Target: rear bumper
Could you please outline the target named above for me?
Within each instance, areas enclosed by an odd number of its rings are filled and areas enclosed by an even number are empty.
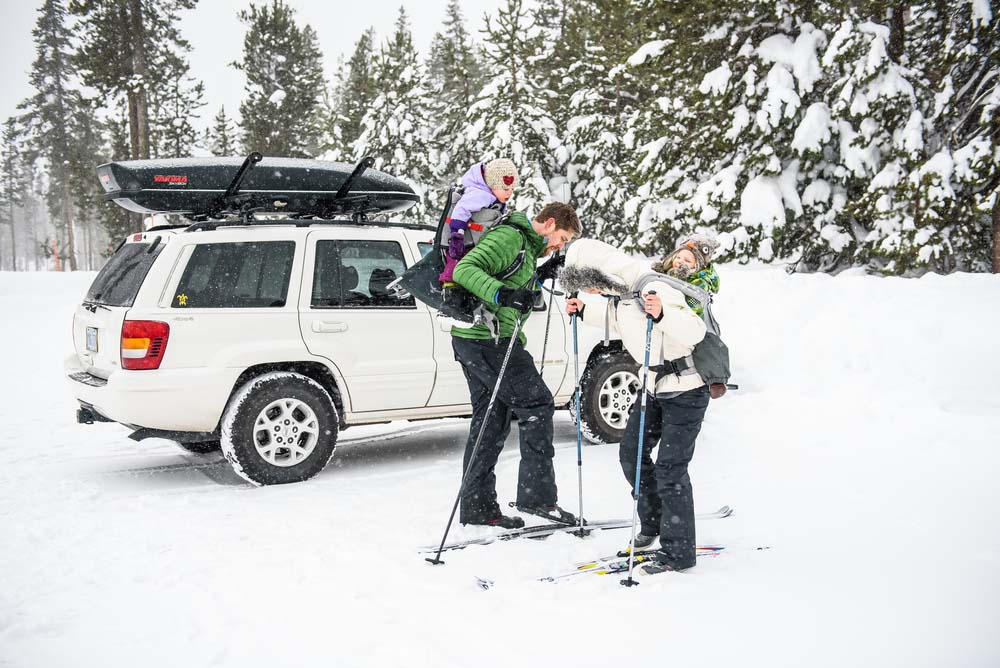
[[[116,371],[106,380],[92,375],[82,368],[76,355],[69,355],[64,362],[65,381],[72,396],[91,410],[112,421],[128,425],[171,431],[212,432],[218,424],[231,391],[240,373],[239,369],[164,369],[141,371]]]

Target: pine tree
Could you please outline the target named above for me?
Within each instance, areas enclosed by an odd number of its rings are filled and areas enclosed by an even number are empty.
[[[70,194],[76,214],[76,227],[81,231],[81,239],[77,244],[78,255],[85,269],[92,270],[98,267],[98,253],[100,242],[108,236],[101,228],[99,209],[94,203],[99,202],[104,191],[95,173],[95,165],[110,160],[104,149],[104,126],[98,119],[98,105],[95,100],[81,99],[81,106],[73,120],[74,140],[68,155],[67,166]]]
[[[446,10],[446,16],[442,31],[435,34],[432,41],[428,61],[428,80],[431,93],[430,103],[433,122],[432,140],[440,155],[440,161],[436,168],[440,177],[436,180],[442,185],[452,182],[470,165],[479,158],[469,150],[468,142],[460,141],[468,110],[484,83],[483,67],[477,54],[479,48],[466,28],[458,0],[450,0]]]
[[[184,73],[186,66],[183,61],[175,60],[170,68],[172,74],[164,79],[165,85],[150,90],[150,107],[153,111],[150,137],[152,157],[186,157],[190,155],[197,143],[197,133],[194,124],[199,109],[204,105],[204,85]]]
[[[246,96],[240,107],[243,144],[246,151],[258,151],[268,155],[299,157],[312,157],[319,152],[323,129],[318,112],[325,86],[321,53],[315,31],[308,25],[301,27],[295,22],[295,11],[281,0],[272,0],[270,4],[254,5],[238,14],[248,28],[244,41],[243,60],[232,65],[246,74]]]
[[[499,157],[510,157],[518,167],[521,184],[514,194],[513,205],[522,210],[528,210],[551,199],[548,180],[558,172],[556,156],[561,144],[555,124],[546,110],[549,92],[540,88],[530,75],[529,61],[539,53],[538,33],[522,0],[508,0],[494,16],[487,16],[485,36],[487,60],[486,69],[494,75],[479,93],[468,113],[462,139],[465,150],[483,160]]]
[[[924,115],[929,128],[925,144],[926,162],[909,178],[911,187],[916,186],[918,197],[909,204],[914,219],[937,228],[934,235],[921,245],[911,244],[916,265],[943,271],[955,269],[1000,271],[1000,196],[996,195],[1000,182],[1000,16],[995,16],[987,3],[957,3],[914,3],[906,30],[906,54],[911,62],[920,63],[920,88],[926,98]]]
[[[16,271],[18,266],[17,257],[17,242],[15,228],[15,211],[24,205],[27,182],[24,166],[22,142],[22,132],[17,126],[15,119],[8,119],[4,124],[0,149],[0,224],[9,225],[11,270]],[[3,254],[0,252],[0,267],[3,263]],[[0,240],[0,249],[5,244]]]
[[[639,145],[636,194],[626,207],[626,217],[639,220],[632,234],[633,245],[650,253],[669,250],[678,233],[706,228],[720,233],[724,259],[788,260],[798,269],[827,271],[857,264],[896,274],[987,267],[991,190],[997,187],[996,101],[996,25],[983,3],[899,2],[761,2],[746,0],[693,13],[681,5],[650,3],[646,17],[657,25],[653,37],[628,60],[658,93],[624,134],[634,131]]]
[[[168,67],[190,49],[188,43],[181,38],[176,26],[180,10],[194,9],[198,0],[175,0],[165,3],[154,0],[72,0],[69,9],[81,18],[82,38],[76,58],[86,84],[95,88],[103,97],[124,96],[127,101],[130,135],[130,154],[138,158],[149,158],[151,154],[150,133],[154,115],[149,99],[150,89],[165,71],[175,74],[178,70]]]
[[[363,130],[362,120],[368,111],[378,92],[374,67],[375,33],[373,28],[368,28],[359,39],[347,64],[346,73],[335,95],[338,114],[336,121],[339,129],[339,144],[335,147],[346,155],[353,155],[353,143],[360,137]]]
[[[130,139],[129,124],[126,111],[120,109],[117,114],[113,114],[105,121],[102,135],[104,139],[101,154],[116,160],[127,160],[132,159],[130,152]],[[135,231],[135,222],[130,219],[129,212],[120,206],[112,202],[102,202],[98,207],[96,212],[98,221],[111,243],[103,250],[102,255],[106,257],[110,256],[118,242],[131,231]],[[139,215],[139,226],[143,224]]]
[[[641,14],[634,6],[614,0],[580,0],[572,4],[563,19],[564,25],[556,50],[556,60],[562,60],[558,99],[564,112],[557,116],[557,122],[564,128],[567,156],[570,161],[567,172],[573,190],[571,200],[585,224],[587,233],[594,233],[611,242],[621,243],[631,227],[622,224],[626,203],[633,198],[635,189],[630,177],[635,153],[634,134],[625,131],[627,124],[634,120],[649,94],[637,78],[635,68],[626,68],[625,63],[645,36],[643,21],[637,19]]]
[[[347,74],[344,58],[340,55],[333,77],[332,87],[324,89],[320,113],[323,130],[319,158],[323,160],[334,161],[345,161],[351,156],[350,147],[345,144],[343,128],[346,118],[340,113],[343,108]]]
[[[208,150],[215,156],[231,156],[236,154],[236,131],[233,122],[226,114],[223,104],[214,119],[213,124],[206,132],[206,142]]]
[[[363,132],[353,145],[355,159],[370,155],[375,158],[375,167],[407,180],[422,197],[421,204],[411,209],[411,215],[421,216],[427,204],[437,199],[431,186],[436,159],[429,140],[430,108],[423,70],[414,47],[406,13],[401,6],[393,35],[380,51],[375,60],[375,72],[379,94],[371,104],[362,121]]]
[[[33,32],[37,56],[31,69],[30,82],[37,92],[18,106],[26,111],[23,118],[29,127],[35,152],[46,161],[49,174],[48,206],[53,220],[58,220],[60,229],[65,238],[64,252],[70,269],[75,271],[77,267],[73,219],[73,205],[68,167],[75,142],[71,120],[84,104],[80,92],[70,87],[77,74],[70,56],[72,35],[68,26],[66,12],[61,0],[46,0],[39,9],[39,16]]]

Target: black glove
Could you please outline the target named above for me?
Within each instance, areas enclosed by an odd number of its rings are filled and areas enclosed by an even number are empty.
[[[565,264],[565,253],[558,253],[537,268],[536,273],[537,277],[540,282],[548,281],[554,278],[558,275],[559,271]]]
[[[501,287],[497,293],[496,301],[498,305],[514,308],[523,314],[529,313],[532,309],[534,304],[535,296],[533,291],[529,289],[523,288],[514,289],[506,287]]]

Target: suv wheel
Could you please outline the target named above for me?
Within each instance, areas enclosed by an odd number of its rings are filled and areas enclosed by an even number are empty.
[[[618,443],[623,436],[631,406],[635,401],[639,387],[638,366],[629,354],[624,352],[599,354],[587,367],[581,379],[581,411],[580,422],[584,438],[593,443]]]
[[[322,471],[334,453],[338,430],[338,414],[329,393],[319,384],[306,376],[289,372],[273,372],[256,377],[241,387],[232,397],[223,417],[221,432],[222,450],[238,474],[255,485],[281,484],[304,481]]]

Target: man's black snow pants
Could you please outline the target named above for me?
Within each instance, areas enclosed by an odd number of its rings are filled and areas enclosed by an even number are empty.
[[[485,417],[486,413],[510,339],[480,340],[452,337],[455,358],[462,366],[469,387],[473,414],[462,468],[468,472],[461,500],[460,523],[481,522],[495,517],[501,513],[497,500],[495,466],[509,432],[512,412],[517,416],[520,440],[520,463],[516,505],[551,505],[557,502],[557,493],[552,460],[554,455],[552,422],[554,407],[552,396],[535,367],[534,360],[519,342],[515,342],[490,418],[486,424],[478,452],[470,467],[470,458]]]
[[[710,398],[709,387],[703,386],[669,398],[648,397],[642,442],[643,448],[638,505],[641,532],[646,535],[659,534],[661,549],[670,565],[679,570],[696,565],[696,539],[693,494],[688,469]],[[633,405],[620,446],[619,455],[623,472],[633,491],[635,487],[637,448],[639,441],[640,402],[636,401]],[[655,467],[650,454],[658,441],[659,445]]]

